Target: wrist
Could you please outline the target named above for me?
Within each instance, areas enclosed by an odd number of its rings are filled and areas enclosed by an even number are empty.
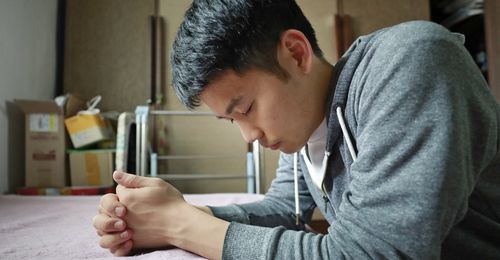
[[[189,221],[187,217],[191,214],[196,211],[197,212],[201,210],[186,202],[183,202],[176,206],[175,205],[175,210],[171,210],[164,218],[167,223],[166,227],[168,228],[164,231],[166,235],[165,238],[167,243],[181,248],[180,244],[182,244],[183,236],[186,232],[190,225]]]
[[[203,210],[204,207],[194,206],[187,203],[179,207],[178,216],[178,227],[176,230],[174,238],[170,243],[178,247],[198,254],[211,259],[221,259],[224,240],[226,233],[230,223],[226,221],[217,218]],[[209,208],[205,207],[208,212],[211,212]]]

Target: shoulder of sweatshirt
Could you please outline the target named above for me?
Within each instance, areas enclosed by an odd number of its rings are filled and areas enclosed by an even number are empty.
[[[457,33],[450,32],[448,29],[434,22],[424,21],[416,20],[418,21],[412,21],[406,22],[379,30],[371,34],[371,45],[380,45],[389,48],[400,47],[422,42],[433,41],[437,43],[441,41],[450,41],[459,45],[463,45],[465,41],[464,35]]]

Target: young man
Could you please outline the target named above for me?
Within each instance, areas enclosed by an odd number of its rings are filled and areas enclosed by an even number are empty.
[[[186,14],[174,44],[172,58],[174,86],[181,101],[190,109],[203,102],[219,117],[237,123],[246,142],[258,140],[264,147],[282,150],[276,177],[262,202],[224,207],[194,207],[185,202],[177,190],[162,180],[115,172],[114,177],[118,184],[117,193],[103,196],[94,224],[101,238],[100,244],[116,255],[126,255],[134,248],[153,248],[173,245],[212,259],[345,259],[389,259],[410,258],[415,259],[494,258],[500,256],[500,109],[475,64],[462,45],[464,38],[430,22],[408,22],[359,38],[335,66],[330,65],[323,57],[310,24],[293,0],[195,0]],[[330,224],[327,236],[300,231],[310,219],[314,207],[319,207]],[[297,204],[294,195],[294,173],[298,187]]]

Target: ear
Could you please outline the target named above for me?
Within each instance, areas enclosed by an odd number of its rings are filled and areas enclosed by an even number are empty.
[[[300,31],[294,29],[290,29],[282,32],[278,50],[278,59],[281,58],[281,62],[285,62],[287,66],[291,65],[297,68],[304,73],[308,74],[311,70],[314,53],[313,54],[312,48],[308,40],[304,34]]]

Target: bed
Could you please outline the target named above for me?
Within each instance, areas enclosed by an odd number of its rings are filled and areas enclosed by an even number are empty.
[[[99,247],[97,234],[92,226],[92,218],[96,214],[100,196],[30,196],[6,195],[0,197],[0,259],[130,259],[205,259],[197,255],[180,249],[160,250],[127,257],[115,257],[106,250]],[[262,199],[264,195],[252,194],[213,194],[185,195],[185,199],[189,202],[196,205],[210,205],[217,206],[235,203],[247,203]]]

